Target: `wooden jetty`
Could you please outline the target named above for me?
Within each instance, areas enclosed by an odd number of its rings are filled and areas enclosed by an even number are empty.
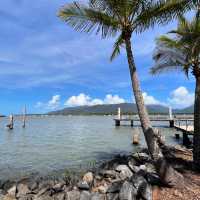
[[[179,122],[174,125],[174,128],[179,131],[182,132],[183,145],[188,146],[192,145],[191,144],[191,140],[190,142],[189,136],[193,136],[194,134],[194,125],[192,125],[190,124],[189,126],[188,121],[192,122],[191,121],[193,120],[186,120],[185,123],[185,125],[183,125]],[[176,134],[176,138],[179,138],[179,134]]]
[[[162,118],[158,118],[154,117],[149,119],[151,120],[149,121],[154,122],[167,122],[169,123],[169,127],[172,128],[176,127],[175,126],[175,123],[177,123],[177,121],[181,123],[182,122],[186,122],[184,121],[190,122],[188,121],[193,121],[193,119],[178,119]],[[130,125],[133,126],[134,126],[134,122],[140,122],[140,119],[136,118],[126,118],[120,117],[122,118],[116,118],[114,119],[115,123],[115,126],[120,126],[121,124],[121,122],[130,122]]]

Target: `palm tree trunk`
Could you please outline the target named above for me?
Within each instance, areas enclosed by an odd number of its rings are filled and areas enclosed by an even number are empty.
[[[200,77],[196,77],[196,83],[195,96],[194,113],[194,143],[193,160],[194,160],[195,168],[200,171]]]
[[[162,181],[166,184],[170,186],[176,186],[182,177],[167,163],[158,144],[156,134],[151,125],[147,110],[144,103],[144,99],[141,91],[139,79],[137,73],[132,50],[130,38],[128,36],[125,40],[127,56],[132,84],[133,91],[135,98],[136,103],[141,124],[144,134],[147,145],[151,156],[155,163],[155,165]]]
[[[133,91],[135,98],[136,103],[141,124],[145,137],[148,148],[153,159],[156,159],[161,152],[156,141],[156,136],[155,138],[154,132],[152,128],[148,114],[144,103],[144,100],[140,86],[140,84],[137,73],[133,55],[131,46],[131,42],[130,39],[127,39],[126,41],[127,59],[128,57],[129,68],[132,84]]]

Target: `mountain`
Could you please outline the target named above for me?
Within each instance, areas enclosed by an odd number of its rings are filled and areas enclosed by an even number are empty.
[[[47,114],[54,115],[88,115],[95,114],[99,115],[108,114],[116,114],[119,107],[121,108],[121,112],[124,114],[133,114],[137,113],[137,109],[135,104],[129,103],[123,103],[121,104],[112,104],[89,106],[85,106],[71,107],[65,108],[61,110],[55,111],[49,113]],[[169,108],[164,106],[158,105],[148,105],[147,108],[150,114],[156,114],[154,113],[164,114],[168,113]]]
[[[187,107],[183,109],[177,109],[173,112],[178,113],[191,114],[195,113],[194,112],[194,105]]]

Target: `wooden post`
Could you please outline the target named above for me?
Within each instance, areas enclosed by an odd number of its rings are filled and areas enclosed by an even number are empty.
[[[23,118],[23,123],[22,127],[25,128],[26,124],[26,106],[24,107]]]
[[[176,133],[175,136],[176,139],[180,139],[180,137],[179,133]]]
[[[186,132],[187,131],[183,131],[183,145],[187,147],[190,145],[190,141]]]
[[[14,127],[14,118],[12,114],[9,116],[9,124],[6,126],[10,129],[13,129]]]
[[[174,126],[174,120],[169,120],[170,129],[171,128],[175,127]]]
[[[186,119],[186,132],[188,129],[188,121]]]
[[[115,122],[115,126],[120,126],[120,120],[116,119]]]
[[[136,145],[140,144],[139,143],[139,139],[140,141],[139,136],[139,131],[140,130],[136,129],[135,128],[133,136],[133,140],[132,143]]]
[[[134,125],[134,121],[132,119],[131,121],[131,127],[135,126]]]

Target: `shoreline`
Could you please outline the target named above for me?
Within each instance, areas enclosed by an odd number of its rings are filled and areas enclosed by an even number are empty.
[[[157,199],[164,199],[163,195],[165,196],[168,191],[169,194],[172,190],[175,197],[182,195],[179,190],[169,189],[162,186],[162,183],[157,173],[150,157],[146,149],[143,149],[139,152],[127,155],[119,155],[105,162],[98,167],[88,170],[77,172],[66,171],[63,177],[61,176],[55,177],[51,176],[41,177],[33,176],[24,178],[15,182],[9,180],[0,184],[0,199],[5,200],[49,200],[79,200],[77,199],[86,200],[100,200],[107,199],[109,200],[126,199],[142,198],[147,200],[156,199],[155,195],[160,198]],[[194,172],[188,170],[188,165],[179,163],[179,155],[176,162],[175,160],[171,161],[178,170],[181,166],[185,170],[186,174],[190,174]],[[191,151],[183,149],[189,155]],[[177,152],[184,151],[177,148]],[[200,178],[200,174],[196,175]],[[199,194],[200,192],[200,184],[199,186]],[[186,159],[191,158],[191,155]],[[184,199],[183,197],[178,199]]]

